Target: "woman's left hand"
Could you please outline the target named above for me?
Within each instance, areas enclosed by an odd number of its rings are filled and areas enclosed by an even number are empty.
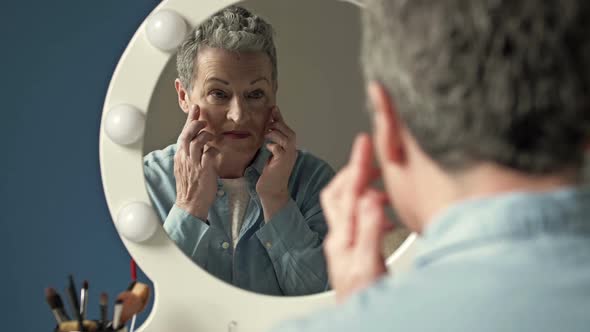
[[[297,157],[296,138],[296,134],[285,122],[277,106],[274,106],[269,121],[269,126],[266,133],[265,138],[272,142],[267,144],[267,147],[272,153],[257,183],[256,189],[263,206],[265,221],[267,221],[288,202],[290,195],[288,189],[288,182]]]

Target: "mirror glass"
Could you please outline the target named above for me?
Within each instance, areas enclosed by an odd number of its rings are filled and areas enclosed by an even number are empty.
[[[272,63],[265,51],[249,52],[202,48],[198,51],[199,65],[191,89],[178,89],[177,56],[172,56],[157,83],[149,106],[144,143],[144,167],[148,192],[169,236],[194,262],[213,275],[238,287],[263,294],[282,296],[307,295],[329,290],[322,242],[327,230],[319,202],[319,192],[345,163],[355,134],[369,129],[369,119],[365,109],[364,84],[359,60],[360,26],[359,7],[348,2],[307,0],[256,0],[237,4],[273,26],[277,58],[277,80],[274,86]],[[383,249],[386,258],[402,243],[410,232],[399,227],[388,235]],[[187,124],[187,114],[194,103],[199,105],[199,118]],[[185,133],[186,148],[180,157],[180,133]],[[207,121],[207,128],[201,129],[199,120]],[[210,137],[201,133],[208,130]]]

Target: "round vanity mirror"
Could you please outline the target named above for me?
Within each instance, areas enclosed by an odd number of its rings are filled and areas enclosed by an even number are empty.
[[[149,104],[143,150],[148,193],[169,236],[191,260],[216,277],[241,288],[268,295],[289,296],[308,295],[328,290],[325,262],[321,248],[327,230],[319,204],[319,192],[346,162],[353,137],[357,132],[369,129],[368,115],[364,110],[363,80],[359,64],[360,39],[358,6],[336,2],[328,9],[333,17],[327,25],[325,11],[310,11],[312,1],[258,1],[244,1],[238,5],[247,11],[227,9],[206,20],[190,33],[189,39],[168,62],[158,80]],[[292,204],[284,203],[272,210],[264,201],[279,196],[265,197],[257,186],[272,169],[266,166],[272,154],[265,151],[272,139],[262,132],[272,120],[272,109],[275,105],[279,108],[282,120],[275,139],[288,138],[288,130],[293,131],[293,154],[299,155],[292,170],[278,174],[286,180],[275,182],[276,192],[287,191]],[[211,144],[219,153],[213,167],[217,184],[207,190],[183,188],[179,181],[204,184],[207,180],[206,163],[200,150],[192,180],[173,166],[179,157],[191,155],[177,150],[181,144],[194,144],[206,151]],[[210,120],[202,131],[217,137],[203,144],[188,123],[189,108],[194,104],[198,104],[201,121]],[[386,258],[398,247],[409,233],[398,227],[388,238],[384,251]],[[183,202],[188,197],[196,208],[205,200],[209,205],[200,211]],[[237,36],[236,30],[248,35],[232,44],[226,41]],[[193,73],[192,80],[184,85],[182,75],[187,70]],[[253,47],[259,49],[253,52],[243,51]],[[275,74],[271,63],[278,63]],[[206,46],[215,43],[216,49]],[[187,58],[193,67],[188,69]]]
[[[364,83],[359,63],[360,41],[359,6],[353,2],[330,0],[291,0],[209,1],[171,0],[162,2],[139,28],[122,57],[113,77],[105,102],[100,141],[101,168],[107,201],[117,229],[130,253],[154,284],[156,300],[151,315],[141,328],[145,331],[178,330],[235,331],[261,331],[279,321],[332,303],[322,246],[327,230],[319,202],[319,192],[346,162],[355,133],[369,130],[369,118],[365,110]],[[404,270],[412,257],[414,238],[406,229],[399,227],[388,235],[383,252],[390,270]]]

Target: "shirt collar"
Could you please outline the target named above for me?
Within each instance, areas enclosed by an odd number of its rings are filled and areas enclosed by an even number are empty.
[[[266,147],[266,141],[265,143],[258,151],[254,159],[251,164],[247,167],[245,171],[245,175],[252,170],[256,171],[258,176],[260,176],[261,175],[263,170],[266,165],[268,160],[271,155],[271,153]]]
[[[422,235],[416,259],[417,266],[423,265],[463,244],[480,240],[513,236],[530,236],[534,233],[553,233],[573,230],[590,232],[590,187],[568,187],[553,191],[541,193],[517,192],[489,197],[468,200],[454,205],[433,219]]]

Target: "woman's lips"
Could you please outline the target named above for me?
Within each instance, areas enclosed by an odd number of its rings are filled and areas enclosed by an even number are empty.
[[[251,135],[249,132],[245,131],[228,131],[223,133],[223,136],[226,137],[233,139],[244,139],[250,137]]]

